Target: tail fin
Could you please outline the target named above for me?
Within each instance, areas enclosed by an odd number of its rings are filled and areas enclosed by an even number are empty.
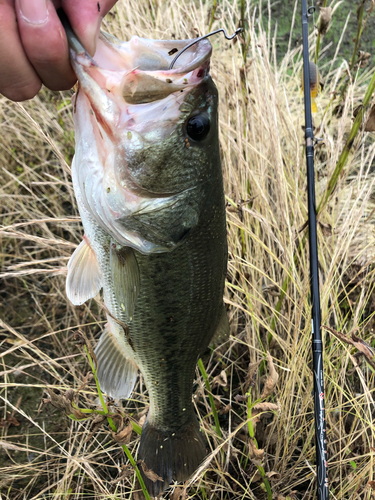
[[[153,496],[159,496],[170,484],[174,480],[183,481],[189,478],[202,461],[206,454],[206,448],[195,416],[189,423],[176,430],[163,430],[154,426],[146,421],[143,427],[138,456],[145,464],[147,468],[157,474],[164,481],[158,480],[154,482],[146,476],[141,467],[141,473],[148,491]]]

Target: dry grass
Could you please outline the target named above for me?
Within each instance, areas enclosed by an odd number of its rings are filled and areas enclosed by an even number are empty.
[[[315,499],[314,440],[310,330],[308,248],[303,242],[305,231],[300,231],[307,219],[302,98],[300,94],[301,48],[290,49],[281,63],[276,63],[273,35],[262,30],[256,7],[246,4],[251,43],[244,63],[240,43],[232,44],[219,37],[213,39],[212,75],[221,93],[220,120],[230,253],[226,296],[232,331],[231,339],[208,354],[204,360],[219,413],[222,438],[217,434],[202,376],[197,370],[195,402],[211,452],[200,471],[187,483],[186,495],[202,499],[225,499],[268,498],[259,468],[265,472],[274,498]],[[105,425],[90,433],[91,420],[76,423],[48,404],[38,413],[44,387],[63,392],[81,387],[90,368],[81,346],[72,340],[75,331],[80,327],[95,344],[105,319],[100,304],[93,303],[74,308],[67,300],[64,289],[67,261],[82,236],[69,170],[74,148],[70,93],[58,94],[44,91],[32,101],[19,105],[0,97],[1,219],[0,360],[2,381],[0,387],[0,499],[106,499],[139,498],[133,476],[116,481],[127,459]],[[346,334],[353,331],[370,345],[375,346],[373,331],[375,238],[374,233],[374,167],[375,143],[371,134],[361,131],[333,195],[319,217],[319,235],[322,323]],[[325,332],[325,372],[330,490],[333,499],[373,499],[375,460],[374,399],[375,371],[356,348]],[[196,2],[131,1],[120,3],[106,21],[106,29],[124,40],[135,34],[152,38],[187,38],[208,31],[210,5]],[[316,148],[317,200],[321,199],[350,129],[354,110],[364,96],[373,69],[362,70],[349,84],[341,116],[334,116],[331,101],[346,66],[325,61],[323,52],[321,69],[326,87],[318,99],[319,112],[313,119],[324,142]],[[261,451],[255,452],[247,417],[254,416],[253,404],[260,399],[267,372],[267,350],[271,355],[279,378],[272,394],[263,399],[278,406],[276,411],[262,413],[255,427],[255,438]],[[125,408],[138,421],[147,407],[148,396],[141,378]],[[220,19],[212,27],[226,26],[231,33],[238,25],[239,7],[223,0]],[[98,403],[95,385],[92,381],[79,393],[80,408],[94,408]],[[134,432],[128,445],[134,456],[139,442]],[[177,500],[179,489],[165,495]],[[252,401],[238,397],[250,392]],[[285,299],[281,288],[287,283]]]

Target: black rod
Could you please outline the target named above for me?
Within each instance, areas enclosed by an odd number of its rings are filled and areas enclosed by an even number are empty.
[[[321,321],[318,264],[317,230],[314,171],[314,141],[312,123],[310,84],[310,70],[308,40],[308,17],[314,12],[314,7],[307,8],[307,0],[302,0],[303,59],[304,100],[305,104],[305,129],[307,176],[309,244],[310,252],[310,281],[312,316],[312,341],[314,388],[314,406],[316,453],[317,481],[317,500],[328,500],[329,494],[327,472],[327,453],[324,386],[323,373],[323,347],[321,333]]]

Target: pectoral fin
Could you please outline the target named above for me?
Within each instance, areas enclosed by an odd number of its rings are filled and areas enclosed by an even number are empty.
[[[119,251],[112,245],[110,256],[110,263],[112,279],[115,295],[119,303],[121,308],[125,313],[129,321],[131,321],[134,311],[140,287],[140,277],[138,265],[133,249],[129,247],[122,247]]]
[[[98,365],[97,368],[97,376],[101,390],[115,399],[126,399],[131,395],[136,381],[138,369],[131,356],[131,349],[125,339],[124,330],[112,321],[103,332],[95,351]]]
[[[66,283],[66,292],[69,299],[74,305],[80,305],[97,295],[102,287],[102,280],[97,258],[86,237],[83,240],[73,253],[68,263],[68,273]]]

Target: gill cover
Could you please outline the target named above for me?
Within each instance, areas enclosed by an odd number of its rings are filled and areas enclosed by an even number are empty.
[[[175,164],[169,165],[168,143],[174,135],[180,134],[185,120],[195,111],[191,96],[208,78],[209,61],[212,49],[208,40],[202,40],[182,55],[174,69],[168,70],[172,54],[187,45],[190,41],[156,41],[134,37],[128,42],[122,42],[107,34],[101,33],[96,54],[92,59],[75,38],[71,44],[71,60],[79,81],[79,88],[74,101],[74,118],[76,129],[76,151],[72,167],[73,182],[76,190],[80,192],[83,203],[98,224],[120,244],[131,247],[145,254],[173,250],[198,222],[200,210],[194,194],[200,179],[195,172],[183,139],[179,137],[180,151]],[[179,177],[176,173],[179,168],[183,171]],[[199,125],[192,128],[199,133]],[[172,181],[181,178],[181,183]],[[172,143],[170,149],[177,150]],[[182,168],[185,160],[187,168]]]

